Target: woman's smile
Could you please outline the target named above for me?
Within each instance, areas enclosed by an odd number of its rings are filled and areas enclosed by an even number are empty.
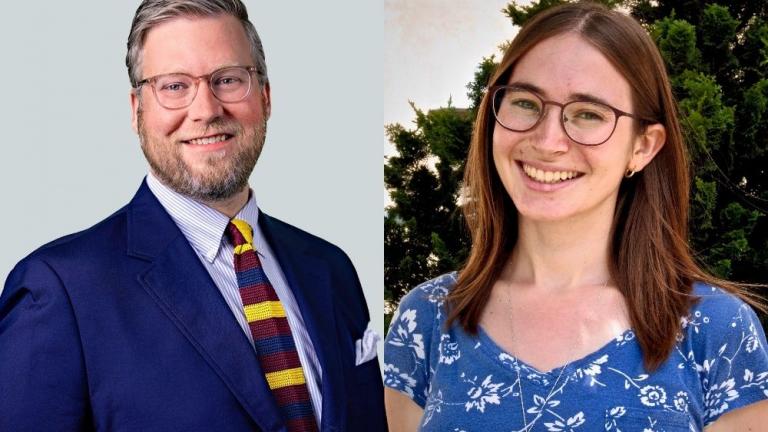
[[[610,223],[610,219],[624,173],[631,162],[637,135],[631,117],[611,118],[610,134],[600,145],[583,145],[573,141],[565,130],[587,137],[591,123],[567,124],[583,112],[570,113],[572,118],[563,120],[563,109],[571,110],[575,106],[573,101],[597,100],[623,111],[631,111],[632,105],[631,90],[628,82],[600,51],[576,34],[569,33],[540,42],[522,57],[514,69],[506,85],[514,89],[499,101],[497,119],[493,131],[493,160],[500,179],[521,217],[533,221],[566,221],[575,217],[587,217],[595,223]],[[498,118],[499,114],[513,126],[524,120],[523,116],[537,114],[544,113],[532,128],[519,132],[500,125]],[[545,111],[540,105],[534,110],[527,104],[542,104],[545,99],[558,106]]]

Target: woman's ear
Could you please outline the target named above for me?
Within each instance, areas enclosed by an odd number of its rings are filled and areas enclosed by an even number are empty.
[[[645,127],[644,131],[636,137],[633,147],[631,159],[627,169],[635,172],[640,171],[650,163],[666,142],[666,129],[661,123],[655,123]]]

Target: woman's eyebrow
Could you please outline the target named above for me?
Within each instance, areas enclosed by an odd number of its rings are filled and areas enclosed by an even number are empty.
[[[588,93],[578,92],[569,94],[566,102],[578,100],[579,101],[591,102],[611,106],[613,105],[601,97]],[[523,89],[537,94],[543,98],[548,99],[547,92],[537,85],[523,81],[514,81],[516,82],[511,82],[507,85]]]
[[[522,81],[517,81],[515,82],[510,82],[508,85],[535,93],[542,97],[547,97],[546,92],[541,88],[531,83],[526,82]]]
[[[613,105],[604,99],[589,93],[573,93],[569,95],[569,100],[575,100],[595,103],[609,106]]]

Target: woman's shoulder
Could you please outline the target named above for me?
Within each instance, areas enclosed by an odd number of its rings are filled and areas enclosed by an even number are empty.
[[[446,315],[443,304],[448,294],[456,282],[457,273],[453,272],[442,275],[418,285],[403,297],[393,315],[391,320],[386,343],[395,346],[413,346],[419,349],[418,357],[424,358],[423,349],[430,346],[433,333],[440,329],[445,321]],[[415,342],[411,344],[403,341],[413,338]]]
[[[391,320],[384,346],[384,385],[403,393],[415,401],[421,407],[425,406],[434,364],[437,360],[439,341],[438,333],[445,319],[443,304],[446,297],[456,282],[457,274],[453,272],[439,276],[415,287],[402,298]]]
[[[741,298],[735,294],[718,287],[702,283],[695,283],[693,289],[693,294],[698,300],[691,309],[690,315],[683,320],[684,326],[697,323],[701,325],[706,324],[711,324],[717,327],[724,325],[728,325],[733,328],[739,327],[747,320],[751,319],[755,314],[751,307]]]
[[[431,311],[438,314],[443,310],[444,301],[455,284],[458,276],[457,272],[451,272],[439,276],[416,286],[401,299],[398,310],[402,313],[407,310],[422,311],[426,313]]]
[[[708,425],[727,412],[765,399],[768,395],[762,391],[768,383],[768,346],[762,326],[754,310],[741,298],[737,295],[715,286],[700,283],[694,285],[693,293],[699,301],[693,306],[689,315],[683,319],[684,336],[686,340],[680,347],[685,358],[694,368],[702,384],[704,425]]]
[[[765,362],[766,350],[765,334],[759,319],[750,305],[737,295],[715,286],[701,283],[694,284],[693,294],[699,299],[691,309],[689,316],[682,318],[683,336],[688,339],[691,347],[699,357],[721,357],[725,355],[736,356],[745,354],[762,356]]]

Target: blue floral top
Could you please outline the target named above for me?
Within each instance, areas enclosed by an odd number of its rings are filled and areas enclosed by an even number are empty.
[[[461,432],[480,431],[525,431],[522,409],[524,404],[529,431],[699,431],[728,411],[768,398],[768,355],[765,334],[753,310],[739,299],[719,289],[699,284],[694,287],[694,293],[702,298],[683,321],[676,348],[658,370],[650,374],[643,368],[641,351],[632,330],[628,330],[597,351],[562,368],[543,373],[506,353],[480,329],[477,336],[468,335],[456,324],[446,331],[443,299],[455,283],[456,273],[451,273],[420,285],[403,298],[392,320],[385,344],[384,367],[385,385],[405,394],[424,409],[420,430]]]

